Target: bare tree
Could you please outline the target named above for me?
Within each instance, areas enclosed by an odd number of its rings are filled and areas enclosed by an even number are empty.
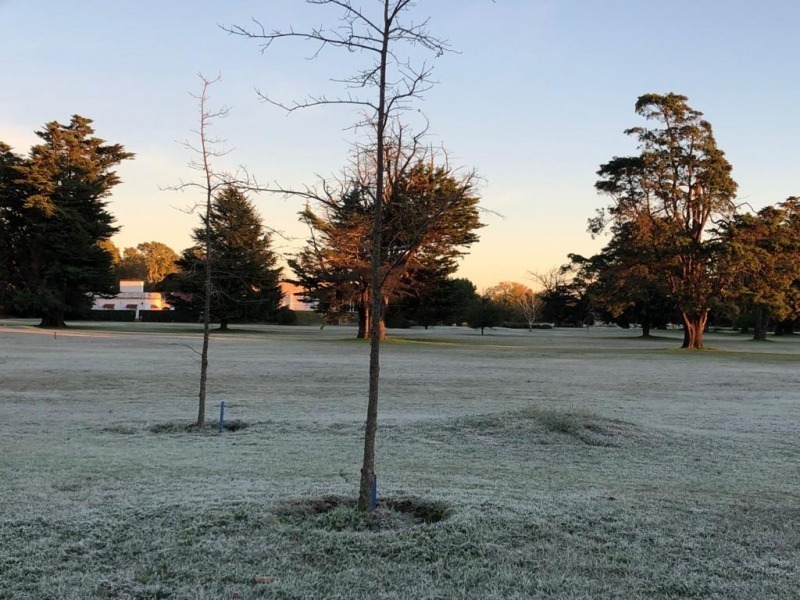
[[[531,290],[527,289],[521,296],[516,299],[516,304],[528,325],[528,330],[531,331],[538,315],[544,303],[540,296]]]
[[[579,286],[573,276],[571,266],[569,264],[539,272],[529,271],[530,279],[535,282],[537,290],[536,294],[542,304],[539,311],[543,318],[554,323],[558,327],[567,322],[574,324],[581,323],[590,316],[586,311],[584,290]]]
[[[449,44],[429,34],[427,19],[416,24],[408,15],[414,5],[413,0],[382,0],[362,6],[353,0],[307,0],[307,4],[339,8],[341,12],[339,26],[329,28],[321,26],[307,31],[283,30],[267,30],[256,20],[253,29],[235,25],[224,29],[231,33],[259,41],[263,52],[276,40],[294,38],[317,45],[316,55],[329,47],[367,56],[367,65],[352,76],[337,80],[345,86],[347,94],[341,97],[312,96],[303,101],[287,105],[264,96],[266,100],[289,112],[314,106],[337,104],[349,105],[359,109],[361,118],[354,128],[367,132],[365,140],[359,143],[361,157],[370,157],[375,177],[370,188],[375,197],[371,242],[371,314],[368,406],[358,503],[359,509],[366,511],[372,507],[371,492],[375,474],[375,445],[379,391],[380,355],[380,318],[383,306],[382,283],[385,277],[381,267],[383,205],[391,201],[391,186],[386,185],[387,175],[399,168],[408,168],[410,163],[402,161],[401,155],[392,151],[402,148],[404,135],[411,138],[411,144],[417,144],[420,137],[407,134],[411,130],[401,117],[413,102],[432,86],[431,69],[427,63],[415,64],[402,56],[403,49],[421,48],[438,57],[449,49]]]
[[[515,321],[521,317],[527,324],[530,332],[543,302],[539,295],[523,284],[510,281],[504,281],[485,290],[483,293],[504,309],[506,318]]]
[[[538,284],[542,288],[545,293],[551,293],[568,284],[568,280],[566,272],[563,267],[553,267],[546,271],[530,271],[528,272],[531,277],[531,280]]]
[[[196,425],[200,427],[204,426],[206,410],[206,395],[210,333],[210,310],[213,292],[211,261],[212,263],[210,217],[216,192],[230,183],[232,178],[223,172],[216,171],[212,164],[214,159],[223,156],[228,152],[218,149],[224,140],[211,136],[210,129],[214,121],[228,115],[228,108],[210,109],[208,103],[208,88],[220,80],[220,75],[212,80],[198,73],[201,83],[201,91],[199,95],[191,94],[197,101],[199,109],[198,128],[192,132],[197,135],[197,142],[186,141],[182,144],[196,156],[189,163],[190,168],[200,173],[199,181],[180,182],[178,185],[167,188],[175,191],[200,190],[202,194],[202,200],[198,200],[185,210],[189,212],[201,211],[204,228],[203,247],[206,261],[203,302],[203,338],[200,356],[200,376]]]

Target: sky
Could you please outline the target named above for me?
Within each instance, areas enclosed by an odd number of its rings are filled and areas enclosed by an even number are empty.
[[[623,131],[644,123],[633,113],[637,97],[646,93],[680,93],[712,123],[717,141],[733,166],[742,206],[757,209],[800,193],[800,70],[800,2],[785,0],[419,0],[410,15],[418,22],[428,17],[430,33],[447,40],[455,51],[433,61],[436,84],[415,107],[430,121],[430,143],[446,148],[451,166],[478,170],[484,216],[480,239],[461,262],[457,276],[470,278],[480,290],[502,281],[518,281],[534,287],[530,272],[543,272],[567,262],[568,253],[593,254],[605,243],[586,233],[587,219],[607,202],[594,191],[597,168],[614,156],[635,153],[635,144]],[[96,135],[137,154],[117,169],[123,181],[114,191],[108,206],[122,230],[112,239],[121,248],[158,240],[178,251],[191,245],[191,231],[200,217],[186,210],[201,200],[197,191],[176,192],[165,189],[198,177],[187,165],[194,157],[180,142],[196,142],[198,73],[222,79],[209,90],[211,107],[229,107],[228,117],[214,122],[213,131],[228,154],[214,165],[220,169],[247,168],[261,184],[297,188],[340,173],[347,164],[354,133],[348,128],[359,118],[350,107],[328,106],[288,114],[258,98],[257,89],[287,103],[339,89],[332,79],[346,77],[364,65],[365,57],[331,50],[311,61],[314,47],[289,39],[262,52],[255,41],[227,34],[221,27],[261,22],[268,29],[337,24],[338,12],[296,0],[0,0],[0,139],[24,155],[37,140],[34,132],[51,120],[67,124],[74,113],[93,119]],[[260,193],[251,197],[267,226],[282,233],[274,239],[281,254],[298,251],[308,233],[296,218],[303,201]],[[354,0],[368,8],[378,0]]]

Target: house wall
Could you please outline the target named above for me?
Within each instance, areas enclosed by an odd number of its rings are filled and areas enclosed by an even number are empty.
[[[120,293],[111,298],[94,297],[92,310],[135,310],[137,320],[140,310],[171,310],[172,308],[160,292],[143,292],[144,282],[137,280],[121,280],[120,285]]]
[[[296,285],[286,282],[281,282],[280,284],[284,297],[280,305],[294,311],[313,311],[314,307],[312,303],[304,302],[302,299],[302,295],[303,289]]]

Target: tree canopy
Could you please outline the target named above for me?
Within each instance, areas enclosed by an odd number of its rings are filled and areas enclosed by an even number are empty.
[[[527,286],[518,282],[503,281],[485,290],[485,294],[501,307],[504,319],[511,324],[523,322],[527,325],[529,330],[531,330],[544,304],[543,299]]]
[[[162,242],[151,241],[141,243],[134,247],[128,247],[124,249],[121,255],[115,247],[111,249],[106,247],[107,251],[116,252],[117,258],[114,265],[116,274],[119,279],[139,279],[144,281],[146,291],[154,291],[165,278],[178,270],[176,262],[179,258],[178,254],[171,248]]]
[[[467,313],[467,319],[468,325],[474,329],[479,329],[482,336],[487,328],[492,328],[501,324],[503,316],[503,307],[486,293],[477,298],[470,308]]]
[[[629,157],[616,157],[601,166],[596,189],[612,199],[607,212],[602,211],[591,223],[592,230],[599,233],[609,221],[630,224],[628,233],[649,249],[640,262],[655,279],[665,282],[670,296],[680,311],[684,326],[684,348],[702,349],[702,336],[713,298],[720,294],[722,281],[716,277],[713,267],[718,247],[710,237],[708,229],[713,220],[730,217],[735,211],[734,200],[737,185],[731,176],[732,167],[717,146],[710,123],[702,118],[702,113],[691,108],[685,95],[669,94],[645,94],[638,99],[635,109],[640,116],[656,123],[655,127],[634,127],[625,132],[638,140],[640,154]]]
[[[116,282],[111,268],[112,256],[100,245],[116,232],[114,219],[107,209],[107,198],[120,179],[112,169],[122,161],[134,157],[119,144],[109,144],[94,135],[90,120],[74,114],[68,126],[52,121],[36,134],[41,140],[24,158],[14,154],[6,144],[0,144],[0,256],[2,279],[2,303],[14,310],[41,316],[41,326],[65,327],[65,315],[89,311],[92,293],[114,293]]]
[[[672,319],[677,310],[670,298],[667,284],[659,268],[651,238],[643,234],[635,221],[620,221],[612,224],[610,240],[601,252],[588,258],[574,254],[568,255],[577,273],[576,278],[582,282],[589,303],[599,311],[603,318],[613,320],[624,326],[634,323],[641,325],[643,337],[649,337],[652,327],[665,327]]]
[[[724,278],[727,283],[723,297],[727,308],[736,314],[753,315],[754,339],[765,340],[770,317],[780,321],[800,316],[800,199],[791,197],[776,206],[768,206],[753,214],[736,215],[734,219],[721,223],[717,230],[720,239],[721,255],[716,268],[719,277]]]
[[[459,176],[447,167],[420,160],[396,179],[390,179],[391,201],[383,205],[381,263],[383,305],[406,296],[423,294],[456,270],[457,260],[478,238],[475,230],[481,227],[474,174]],[[341,194],[317,199],[315,206],[308,205],[300,217],[309,227],[311,234],[306,246],[288,262],[296,276],[296,283],[305,289],[309,299],[316,302],[321,312],[335,314],[352,305],[359,314],[359,337],[367,337],[369,333],[371,298],[371,241],[373,222],[374,196],[362,180],[351,181]]]

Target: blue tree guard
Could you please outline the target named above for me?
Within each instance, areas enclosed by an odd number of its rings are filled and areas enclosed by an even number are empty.
[[[377,475],[373,474],[372,484],[371,488],[370,507],[371,509],[375,509],[377,506]]]

